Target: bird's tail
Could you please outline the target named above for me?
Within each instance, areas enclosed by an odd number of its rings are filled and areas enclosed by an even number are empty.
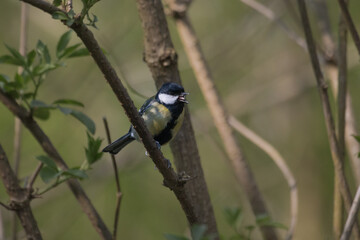
[[[116,154],[127,145],[132,142],[132,141],[136,139],[131,135],[131,132],[129,132],[123,136],[107,146],[101,151],[106,152],[108,152],[112,154]]]

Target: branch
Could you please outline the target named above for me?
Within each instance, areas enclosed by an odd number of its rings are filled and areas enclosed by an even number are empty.
[[[192,27],[189,19],[187,18],[186,11],[182,12],[176,12],[176,8],[172,8],[172,15],[175,17],[176,25],[187,55],[203,95],[206,101],[214,122],[219,134],[222,139],[227,155],[233,167],[236,178],[245,190],[246,193],[255,216],[263,215],[270,216],[256,183],[255,179],[247,163],[242,150],[237,142],[235,135],[228,122],[228,115],[222,100],[219,95],[201,49],[200,44]],[[265,239],[278,239],[275,229],[267,226],[261,226],[260,229],[262,234]],[[170,1],[168,1],[170,7],[175,5]]]
[[[340,240],[348,240],[350,237],[352,229],[356,221],[357,216],[360,204],[360,187],[358,187],[357,191],[352,204],[348,217],[345,224],[344,230],[341,236]]]
[[[341,193],[345,203],[345,207],[349,212],[351,205],[351,199],[352,199],[349,187],[347,183],[346,178],[344,172],[343,165],[341,161],[341,155],[338,143],[336,136],[334,123],[331,111],[328,94],[327,93],[327,86],[324,80],[320,67],[317,56],[315,45],[313,39],[308,17],[306,7],[304,0],[298,0],[298,3],[306,39],[308,47],[312,65],[315,75],[321,99],[325,120],[331,152],[335,170],[338,177],[337,180],[339,181],[335,184],[339,184]],[[358,227],[356,233],[358,238],[360,233]]]
[[[360,56],[360,38],[353,21],[350,14],[346,1],[347,0],[338,0],[342,14],[344,18],[348,28],[351,34],[356,47],[359,54]]]
[[[12,98],[8,96],[0,89],[0,100],[14,115],[18,117],[35,138],[49,157],[51,157],[60,168],[64,170],[68,170],[68,167],[50,140],[47,136],[42,130],[37,123],[26,109],[17,104]],[[69,179],[67,183],[69,187],[80,204],[83,210],[87,215],[93,226],[103,239],[112,239],[111,235],[106,226],[77,180],[75,179]]]
[[[277,150],[270,144],[244,125],[234,117],[230,115],[229,120],[229,124],[236,130],[246,138],[261,149],[271,157],[284,176],[287,181],[288,185],[290,189],[290,216],[291,220],[289,228],[287,234],[286,239],[289,240],[293,238],[295,227],[297,222],[298,208],[298,193],[296,181],[294,176],[291,171],[287,165],[285,160]]]
[[[168,168],[167,163],[162,153],[158,148],[153,138],[146,127],[143,120],[140,116],[131,99],[110,63],[103,53],[100,47],[94,37],[93,33],[82,23],[74,23],[71,27],[77,34],[89,51],[94,60],[104,75],[121,104],[135,129],[139,135],[149,155],[164,178],[164,185],[172,189],[181,204],[188,219],[191,224],[199,222],[196,214],[195,214],[191,200],[184,190],[184,181],[176,174],[172,168]],[[42,0],[22,0],[50,14],[61,10],[47,2]],[[110,233],[107,232],[107,236],[111,237]],[[164,62],[168,62],[165,59]]]
[[[28,191],[25,189],[20,187],[18,180],[14,172],[11,168],[5,152],[0,144],[0,176],[3,182],[5,189],[11,200],[10,206],[16,213],[26,233],[27,239],[34,239],[41,240],[42,237],[30,207],[30,203]]]
[[[207,232],[218,236],[216,221],[213,210],[203,172],[194,132],[187,107],[186,106],[183,126],[176,137],[170,144],[178,172],[184,172],[193,179],[185,186],[184,194],[192,203],[189,210],[195,212],[196,218],[188,220],[191,226],[195,223],[207,225]],[[165,82],[176,82],[181,84],[177,63],[177,55],[172,42],[168,28],[162,4],[160,0],[151,1],[149,0],[137,0],[137,5],[144,32],[144,39],[145,51],[144,58],[150,70],[158,88]],[[192,1],[186,1],[189,3]]]
[[[117,166],[115,158],[115,156],[111,154],[112,164],[114,170],[116,183],[117,192],[116,193],[116,200],[115,215],[114,220],[113,239],[116,240],[117,238],[117,232],[119,215],[120,211],[120,207],[122,198],[123,195],[121,191],[120,182],[118,174]],[[103,120],[106,133],[108,142],[109,145],[112,142],[111,139],[110,131],[108,125],[107,119],[104,116]]]
[[[43,165],[42,161],[41,163],[39,163],[33,174],[31,176],[26,187],[29,191],[32,191],[32,187],[40,171],[43,166]]]

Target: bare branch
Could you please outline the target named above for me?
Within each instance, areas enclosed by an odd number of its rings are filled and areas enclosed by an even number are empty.
[[[321,71],[319,62],[317,57],[316,48],[314,43],[307,13],[305,1],[303,0],[298,0],[301,17],[306,39],[312,64],[316,79],[322,104],[328,136],[333,161],[335,170],[338,177],[337,179],[340,186],[340,190],[345,203],[345,207],[349,212],[351,205],[351,199],[352,199],[349,187],[347,183],[346,178],[344,172],[343,165],[341,161],[341,155],[338,143],[336,136],[334,123],[332,115],[328,96],[327,91],[327,86],[325,82]],[[358,226],[356,230],[357,238],[360,234]]]
[[[117,232],[119,215],[120,211],[120,207],[123,194],[122,194],[121,190],[120,183],[115,156],[111,154],[112,164],[114,170],[116,185],[117,190],[116,195],[116,201],[115,214],[114,221],[113,238],[114,240],[117,239]],[[108,125],[107,119],[104,117],[103,116],[103,120],[106,133],[108,142],[109,145],[112,142],[110,132]]]
[[[26,189],[27,187],[28,191],[32,191],[32,187],[40,171],[43,166],[43,165],[42,161],[41,163],[39,163],[33,174],[31,176],[29,180]]]
[[[203,172],[194,132],[190,119],[190,116],[187,108],[185,108],[185,114],[183,126],[175,138],[170,144],[174,157],[176,167],[179,173],[184,172],[193,179],[185,186],[184,194],[194,203],[189,209],[196,214],[196,218],[188,220],[191,225],[195,223],[206,224],[208,228],[208,232],[218,236],[216,221],[213,210]],[[163,8],[161,1],[137,0],[137,5],[144,32],[144,39],[145,51],[144,58],[152,74],[158,88],[165,82],[176,82],[181,84],[180,76],[177,64],[177,55],[172,42],[168,28]],[[192,1],[186,0],[184,5],[180,8],[186,7]]]
[[[195,73],[199,85],[201,89],[213,118],[215,125],[222,140],[228,157],[233,167],[236,178],[245,190],[255,216],[263,215],[270,216],[256,183],[255,179],[247,163],[242,150],[237,142],[233,131],[228,123],[228,115],[220,97],[218,93],[209,69],[206,63],[198,40],[185,11],[180,13],[176,12],[176,9],[172,9],[175,19],[178,31],[180,36],[190,63]],[[260,229],[262,234],[265,239],[277,239],[277,235],[274,228],[262,226]],[[173,6],[170,0],[168,6]]]
[[[14,210],[16,213],[26,233],[27,239],[36,239],[41,240],[42,237],[30,207],[30,201],[28,191],[25,189],[20,187],[18,180],[14,172],[11,168],[5,152],[0,144],[0,176],[4,184],[5,189],[11,200],[10,204],[10,208]]]
[[[20,119],[25,126],[32,134],[44,150],[55,162],[61,169],[66,170],[68,169],[68,167],[50,140],[47,136],[42,130],[37,123],[32,117],[28,111],[16,103],[12,98],[8,96],[0,89],[0,101],[16,116]],[[99,215],[79,183],[76,179],[69,179],[67,183],[69,187],[80,204],[83,210],[87,215],[93,226],[103,239],[112,239],[112,237],[106,226]]]
[[[360,187],[358,187],[357,191],[355,196],[347,219],[345,225],[343,233],[341,236],[340,240],[348,240],[350,237],[352,229],[356,221],[356,219],[358,212],[360,204]]]
[[[360,56],[360,38],[353,21],[350,14],[346,1],[347,0],[338,0],[342,14],[344,18],[348,28],[351,34],[356,47],[359,54]]]
[[[233,116],[229,116],[229,124],[242,135],[253,143],[261,149],[271,157],[284,176],[287,182],[290,189],[290,204],[291,208],[290,210],[291,220],[289,228],[287,234],[286,239],[289,240],[293,238],[295,227],[297,222],[298,208],[298,194],[296,181],[291,171],[287,165],[285,160],[277,150],[269,143],[244,125]]]

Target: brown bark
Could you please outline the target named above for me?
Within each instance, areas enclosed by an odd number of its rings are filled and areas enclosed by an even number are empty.
[[[5,152],[0,144],[0,176],[2,180],[7,193],[10,197],[10,208],[15,211],[25,231],[27,239],[32,240],[41,240],[42,238],[41,234],[36,221],[33,215],[30,205],[30,193],[25,189],[20,187],[18,180],[14,172],[11,168]]]
[[[68,167],[50,140],[47,136],[42,130],[37,123],[32,117],[27,110],[20,106],[13,100],[9,97],[0,89],[0,100],[14,115],[18,117],[39,143],[43,149],[55,162],[60,168],[64,170],[68,169]],[[111,235],[109,231],[89,199],[77,180],[75,179],[70,179],[66,182],[80,204],[83,210],[87,215],[96,230],[100,235],[104,239],[112,239]]]
[[[160,0],[151,1],[147,0],[137,0],[138,9],[144,32],[145,60],[150,70],[158,88],[165,82],[176,82],[181,84],[177,63],[177,55],[172,42],[168,28],[162,4]],[[193,128],[190,120],[190,116],[186,108],[185,116],[185,120],[181,130],[175,139],[170,144],[174,157],[175,162],[178,172],[184,172],[194,179],[185,184],[184,194],[189,198],[192,203],[192,208],[196,216],[195,221],[188,221],[191,225],[195,223],[206,224],[208,228],[208,232],[218,235],[215,217],[209,195],[202,168],[196,142]]]

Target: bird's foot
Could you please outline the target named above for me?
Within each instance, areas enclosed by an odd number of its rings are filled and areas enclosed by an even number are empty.
[[[161,146],[159,142],[157,141],[155,141],[156,144],[158,149],[161,150]],[[148,152],[146,151],[145,150],[145,155],[148,157],[150,157]]]

